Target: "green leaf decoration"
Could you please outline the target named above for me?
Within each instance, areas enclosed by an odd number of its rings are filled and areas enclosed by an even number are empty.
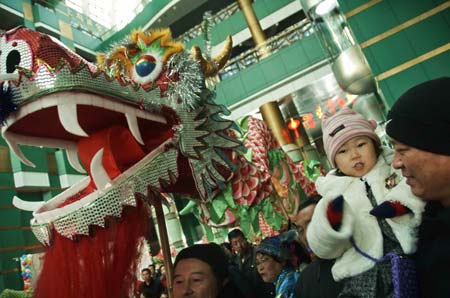
[[[250,234],[250,230],[251,222],[247,208],[244,206],[238,205],[239,212],[240,216],[240,226],[242,231],[246,236]]]
[[[250,213],[251,225],[253,229],[253,231],[258,231],[260,230],[259,225],[259,219],[258,215],[261,208],[259,208],[256,206],[252,208],[250,208]]]
[[[280,149],[276,148],[268,151],[269,166],[271,171],[273,171],[274,167],[280,163],[284,158],[285,160],[285,153]]]
[[[206,208],[208,209],[210,218],[211,221],[217,224],[220,223],[221,217],[219,213],[216,212],[218,211],[214,208],[212,203],[211,202],[207,202],[209,203],[206,203]]]
[[[195,206],[196,208],[196,203],[194,201],[190,200],[189,200],[188,204],[180,211],[179,210],[179,215],[186,215],[190,213],[191,213],[192,210]]]
[[[313,182],[317,182],[316,181],[321,174],[319,168],[320,162],[316,160],[306,160],[303,165],[304,167],[305,174],[308,179]]]
[[[247,161],[252,162],[252,155],[253,151],[249,149],[243,154],[244,157]]]
[[[279,230],[281,227],[283,220],[283,216],[279,214],[274,210],[269,198],[266,198],[266,199],[262,201],[262,209],[263,215],[269,225],[273,227],[275,230]]]
[[[206,237],[208,241],[214,241],[215,238],[211,227],[206,224],[203,223],[201,224],[205,232]]]
[[[212,200],[211,205],[212,209],[218,218],[219,221],[215,221],[216,223],[220,223],[220,221],[224,215],[226,208],[227,210],[228,204],[224,197],[223,196],[219,196]]]
[[[224,200],[227,202],[228,206],[234,209],[236,208],[236,204],[233,197],[232,191],[232,187],[231,182],[228,182],[226,187],[219,196],[223,196]]]

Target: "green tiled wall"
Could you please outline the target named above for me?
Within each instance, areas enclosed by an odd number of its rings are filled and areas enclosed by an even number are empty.
[[[450,7],[446,9],[417,22],[411,26],[403,29],[364,48],[363,51],[376,77],[392,69],[450,43]],[[349,18],[348,21],[359,43],[362,43],[425,13],[448,1],[436,0],[431,1],[413,0],[409,1],[397,0],[383,0]],[[388,104],[392,105],[401,94],[411,87],[424,81],[442,76],[450,76],[450,52],[446,51],[409,68],[405,67],[398,73],[379,80],[379,85]],[[341,9],[346,13],[370,1],[349,1],[339,0]]]
[[[326,58],[326,56],[315,34],[313,34],[300,40],[268,57],[256,64],[252,65],[233,76],[222,81],[216,85],[217,97],[216,102],[229,106],[288,77],[295,73],[299,72],[316,63]]]

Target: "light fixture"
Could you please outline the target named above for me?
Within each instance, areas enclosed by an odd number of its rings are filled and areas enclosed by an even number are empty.
[[[331,11],[337,7],[337,4],[335,0],[326,0],[319,3],[316,8],[315,11],[317,15],[322,16],[329,14]]]

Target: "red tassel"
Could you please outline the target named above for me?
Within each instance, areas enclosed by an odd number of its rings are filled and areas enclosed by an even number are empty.
[[[139,199],[137,208],[127,207],[122,213],[121,219],[111,218],[107,220],[107,228],[95,227],[94,236],[81,236],[78,241],[73,241],[54,232],[53,244],[45,254],[42,271],[39,278],[34,297],[39,298],[119,298],[130,297],[135,279],[137,264],[139,257],[140,248],[148,228],[149,216],[148,210]]]

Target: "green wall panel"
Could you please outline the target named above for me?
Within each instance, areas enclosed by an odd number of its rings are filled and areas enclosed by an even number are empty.
[[[374,72],[375,75],[377,75],[412,59],[417,56],[405,32],[402,31],[385,39],[371,46],[371,49],[377,60],[379,68],[379,72]]]
[[[33,5],[33,9],[34,21],[37,22],[41,22],[59,31],[59,24],[57,14],[52,10],[47,8],[40,5]]]
[[[25,243],[23,235],[20,230],[0,230],[0,247],[11,247],[24,245],[22,244]]]
[[[5,187],[13,187],[14,185],[14,181],[13,174],[11,173],[0,173],[0,186]]]
[[[371,0],[350,0],[352,1],[346,0],[339,0],[340,9],[345,13],[346,13],[356,8],[369,2]]]
[[[449,27],[450,25],[450,9],[447,9],[442,12],[441,13],[444,18],[446,21]]]
[[[366,10],[348,19],[348,22],[356,38],[359,43],[363,42],[388,30],[397,25],[398,23],[397,19],[390,6],[386,1],[383,1]],[[381,15],[383,17],[380,19]]]
[[[279,81],[284,77],[286,77],[287,73],[281,58],[279,54],[277,53],[261,61],[258,66],[263,74],[267,83],[267,87]]]
[[[283,55],[281,55],[281,60],[284,65],[284,68],[287,74],[291,74],[296,72],[300,69],[304,69],[310,65],[310,60],[303,46],[301,46],[301,43],[296,43],[286,48],[283,52]]]
[[[403,23],[435,7],[437,5],[433,1],[427,0],[412,0],[408,1],[400,0],[384,0],[390,5],[396,16],[399,23]]]
[[[223,90],[223,91],[227,90],[225,94],[223,94],[225,97],[221,99],[218,98],[218,102],[222,103],[226,105],[230,105],[236,102],[240,99],[244,98],[247,94],[245,91],[244,85],[241,80],[240,76],[236,75],[238,76],[233,76],[233,77],[222,82],[221,82]]]
[[[20,162],[20,160],[16,157],[14,153],[10,151],[11,162],[12,166],[13,172],[27,171],[28,172],[40,172],[47,173],[48,171],[47,159],[45,150],[40,150],[34,147],[26,146],[20,146],[24,155],[32,162],[35,164],[35,168],[28,166]]]
[[[431,79],[440,77],[445,76],[450,76],[450,51],[446,51],[448,52],[443,53],[428,60],[422,63],[422,66],[428,78]]]
[[[323,60],[326,56],[315,35],[311,35],[300,40],[255,64],[229,78],[225,79],[216,85],[217,98],[217,102],[228,106],[236,103],[243,99],[272,85],[297,72],[301,71],[318,62]]]
[[[312,34],[312,35],[305,37],[301,40],[296,43],[301,43],[301,47],[303,47],[304,51],[306,54],[309,60],[309,66],[322,60],[326,57],[327,57],[323,48],[322,47],[318,38],[315,34]]]
[[[434,49],[446,44],[446,43],[450,42],[450,27],[442,14],[437,14],[433,16],[422,21],[411,27],[404,30],[406,35],[410,41],[410,43],[418,56],[433,50]]]
[[[374,74],[379,74],[380,72],[380,68],[378,64],[378,56],[376,56],[373,52],[371,47],[369,47],[362,49],[362,50]]]
[[[20,209],[12,208],[10,209],[0,209],[0,226],[20,226],[22,223],[22,217]],[[12,196],[9,201],[9,205],[11,202]]]
[[[22,280],[20,274],[20,272],[13,272],[2,276],[0,276],[0,280],[4,279],[3,280],[5,285],[5,288],[19,290],[23,290],[23,285]],[[2,289],[1,286],[0,289]]]
[[[383,80],[383,84],[387,84],[391,92],[390,97],[386,98],[386,101],[390,107],[398,98],[401,95],[407,90],[413,86],[425,81],[429,79],[423,68],[420,64],[413,67],[407,69],[395,75]]]
[[[19,12],[23,13],[23,10],[22,1],[12,0],[0,0],[0,3]]]
[[[69,163],[65,151],[61,150],[55,151],[55,155],[58,173],[59,175],[70,174],[74,174],[78,175],[81,173],[79,173],[74,169],[72,167]]]
[[[239,73],[240,79],[241,79],[247,94],[255,93],[256,91],[264,89],[267,85],[267,83],[263,73],[256,68],[250,68],[252,69],[247,69],[242,71]]]

